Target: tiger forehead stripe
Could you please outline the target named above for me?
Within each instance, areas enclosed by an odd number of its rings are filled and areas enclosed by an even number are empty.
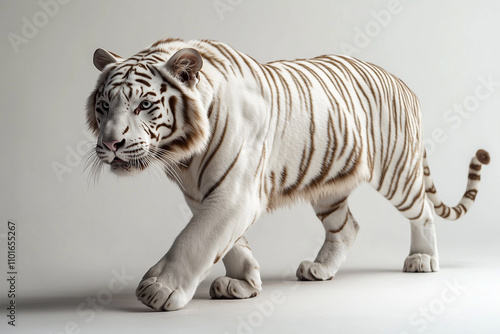
[[[135,74],[139,76],[143,77],[150,80],[153,78],[147,74],[136,71],[135,70]]]
[[[139,96],[142,98],[146,97],[150,95],[154,96],[158,96],[157,95],[156,93],[152,91],[148,91],[148,92],[143,93]]]
[[[148,81],[141,79],[135,79],[135,81],[147,86],[147,87],[151,87],[151,85]]]

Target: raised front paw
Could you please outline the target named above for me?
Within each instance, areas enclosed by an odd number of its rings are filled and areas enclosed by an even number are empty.
[[[439,270],[439,265],[438,260],[436,257],[426,254],[421,253],[417,253],[408,256],[405,261],[403,271],[406,272],[435,272]]]
[[[180,282],[173,273],[166,270],[166,266],[160,262],[160,263],[151,268],[145,275],[136,290],[136,295],[141,302],[152,309],[166,311],[171,311],[180,309],[188,303],[194,293],[195,288],[187,290],[179,285]]]
[[[215,299],[240,299],[251,298],[257,296],[261,292],[260,279],[258,283],[254,281],[252,285],[245,280],[236,279],[224,276],[216,279],[212,284],[210,288],[210,296]]]
[[[308,281],[313,281],[330,280],[333,278],[334,274],[330,268],[324,264],[316,262],[307,261],[303,261],[299,266],[297,270],[296,275],[299,280]]]

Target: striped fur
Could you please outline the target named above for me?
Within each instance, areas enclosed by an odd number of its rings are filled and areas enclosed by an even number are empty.
[[[359,183],[368,182],[392,203],[412,223],[412,242],[404,271],[438,271],[438,258],[434,233],[433,212],[447,219],[457,219],[469,210],[476,197],[481,165],[489,163],[488,153],[481,149],[471,161],[467,189],[459,205],[449,208],[439,199],[432,181],[423,146],[420,106],[415,95],[402,81],[379,67],[350,57],[329,55],[291,61],[279,61],[262,64],[223,43],[212,41],[186,41],[167,38],[126,60],[103,50],[96,51],[94,62],[102,73],[88,103],[87,115],[90,128],[98,137],[95,157],[90,162],[96,174],[108,163],[116,174],[155,168],[164,171],[181,187],[194,216],[168,252],[145,276],[137,290],[138,298],[151,308],[169,310],[181,308],[190,300],[196,287],[214,262],[224,259],[228,274],[213,283],[210,294],[215,298],[247,298],[257,295],[261,288],[258,266],[243,235],[262,213],[301,200],[310,201],[326,230],[325,243],[314,262],[303,261],[297,271],[297,278],[307,280],[324,280],[334,277],[356,236],[358,225],[348,208],[347,197]]]

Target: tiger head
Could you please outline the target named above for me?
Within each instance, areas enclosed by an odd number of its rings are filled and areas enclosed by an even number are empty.
[[[202,58],[195,49],[185,48],[172,55],[167,52],[150,52],[144,51],[128,59],[124,59],[103,49],[96,49],[93,60],[95,67],[102,72],[95,89],[88,99],[87,108],[87,122],[89,127],[98,138],[89,163],[95,170],[101,170],[103,166],[109,165],[112,172],[119,175],[129,174],[135,171],[141,171],[150,166],[160,166],[162,170],[176,163],[181,163],[192,155],[204,149],[208,134],[208,117],[197,87],[200,79],[199,73],[202,66]]]

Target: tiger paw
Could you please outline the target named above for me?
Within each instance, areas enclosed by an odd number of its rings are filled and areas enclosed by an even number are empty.
[[[437,257],[426,254],[421,253],[417,253],[408,256],[405,261],[403,271],[406,272],[437,272],[439,269],[439,265]]]
[[[330,268],[325,265],[321,263],[308,261],[303,261],[299,266],[297,270],[296,275],[299,280],[306,281],[317,281],[330,280],[333,278],[334,274]]]
[[[168,270],[169,267],[164,259],[162,259],[146,273],[136,290],[136,296],[141,302],[152,309],[164,311],[171,311],[183,308],[192,298],[196,289],[196,284],[188,284],[187,280],[179,278],[176,274],[174,270]]]
[[[245,280],[236,279],[224,276],[216,279],[212,284],[210,288],[210,296],[215,299],[239,299],[252,298],[260,294],[261,290],[260,282],[253,281],[251,284]]]

